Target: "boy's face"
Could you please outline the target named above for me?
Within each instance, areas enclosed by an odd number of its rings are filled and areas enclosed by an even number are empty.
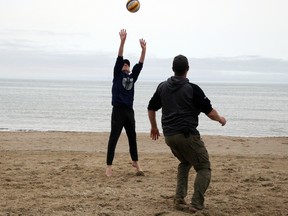
[[[126,71],[124,72],[129,73],[130,69],[130,66],[127,64],[125,62],[122,68],[122,71]]]

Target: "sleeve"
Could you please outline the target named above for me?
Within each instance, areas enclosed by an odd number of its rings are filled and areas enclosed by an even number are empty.
[[[132,74],[134,81],[135,82],[136,82],[141,71],[143,67],[143,63],[139,63],[141,62],[138,63],[134,65],[132,70]]]
[[[113,72],[114,77],[116,77],[120,71],[121,71],[124,64],[123,61],[123,56],[118,56],[116,60],[116,62],[114,68],[114,74]]]
[[[159,86],[150,100],[148,106],[148,108],[146,109],[156,111],[162,108],[161,98],[159,92],[158,94],[158,90]]]
[[[193,100],[196,107],[202,112],[206,114],[210,113],[212,110],[213,109],[210,101],[206,96],[202,89],[197,85],[191,83],[191,84],[193,88]]]

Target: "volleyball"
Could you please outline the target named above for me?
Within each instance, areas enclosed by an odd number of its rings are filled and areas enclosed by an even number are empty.
[[[140,8],[140,2],[137,0],[128,0],[127,4],[126,2],[126,7],[129,12],[133,13],[137,12]]]

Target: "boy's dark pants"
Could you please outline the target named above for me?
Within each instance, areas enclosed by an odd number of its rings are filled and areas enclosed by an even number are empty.
[[[111,130],[108,143],[107,159],[106,160],[107,165],[112,165],[113,159],[114,159],[115,151],[117,143],[122,131],[123,126],[125,130],[128,138],[129,146],[129,150],[132,161],[138,161],[138,154],[136,136],[135,123],[134,110],[130,108],[122,107],[116,107],[114,106],[112,110],[111,119]]]

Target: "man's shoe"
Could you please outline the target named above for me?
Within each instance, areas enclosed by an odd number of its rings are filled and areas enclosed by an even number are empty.
[[[180,198],[174,198],[173,202],[174,200],[175,209],[181,211],[183,211],[189,207],[184,199]]]
[[[180,204],[182,204],[187,205],[186,201],[182,198],[174,198],[174,200],[173,200],[175,205]]]

